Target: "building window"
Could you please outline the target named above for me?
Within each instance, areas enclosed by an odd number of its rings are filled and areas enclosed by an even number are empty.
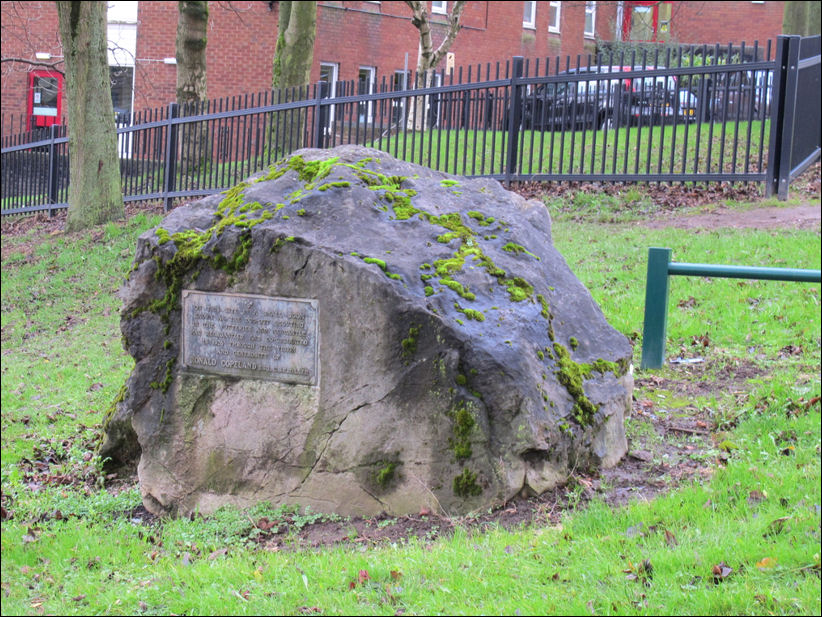
[[[653,16],[653,9],[649,6],[633,6],[631,10],[630,33],[630,40],[635,41],[650,41],[654,39]]]
[[[549,18],[548,31],[554,33],[560,33],[561,1],[551,1],[549,4]]]
[[[670,25],[672,14],[672,6],[670,2],[664,2],[659,4],[658,9],[658,19],[657,40],[664,41],[668,40],[670,33]]]
[[[336,94],[336,88],[338,77],[339,65],[335,63],[320,62],[320,80],[325,82],[329,85],[328,90],[329,97],[333,98]]]
[[[392,113],[391,120],[392,124],[404,126],[406,119],[407,98],[395,98],[391,100]],[[408,89],[412,82],[411,71],[395,70],[392,81],[393,91],[397,92]]]
[[[672,24],[672,2],[668,0],[657,1],[653,0],[638,0],[624,3],[624,9],[622,17],[622,40],[631,41],[665,41],[670,39]]]
[[[320,81],[324,81],[328,84],[327,95],[328,98],[334,98],[337,93],[337,83],[339,79],[339,64],[334,63],[320,62]],[[329,108],[326,129],[327,134],[333,131],[333,126],[335,118],[336,107],[332,104]]]
[[[110,66],[109,70],[112,101],[115,115],[115,122],[117,126],[130,126],[131,122],[131,114],[133,103],[134,66]]]
[[[596,5],[596,1],[586,1],[585,14],[584,36],[592,39],[595,35]]]
[[[375,67],[361,66],[359,69],[358,77],[357,94],[364,95],[374,93],[374,87],[376,71]],[[373,123],[373,102],[358,102],[358,122],[368,124]]]
[[[523,27],[526,28],[535,29],[536,25],[535,23],[536,1],[525,1],[524,4],[523,23]]]
[[[447,1],[432,1],[432,5],[431,12],[438,14],[447,14]]]
[[[108,1],[107,6],[107,51],[112,100],[115,116],[115,122],[118,127],[130,125],[133,119],[133,108],[137,39],[138,2],[128,1]],[[118,150],[121,157],[131,157],[131,134],[119,134],[118,139]]]

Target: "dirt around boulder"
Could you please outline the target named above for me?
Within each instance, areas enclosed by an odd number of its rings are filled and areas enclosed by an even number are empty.
[[[750,361],[709,359],[705,361],[672,365],[665,376],[644,375],[637,378],[632,410],[627,420],[629,427],[629,452],[616,467],[599,471],[575,470],[563,484],[536,496],[523,494],[495,508],[460,517],[434,514],[425,506],[416,514],[395,517],[384,514],[378,516],[342,518],[334,516],[287,514],[274,520],[263,518],[254,521],[249,534],[262,549],[271,551],[298,550],[339,545],[361,546],[401,543],[413,537],[426,543],[449,534],[458,526],[478,531],[496,527],[511,529],[524,525],[542,526],[559,524],[564,513],[585,507],[591,500],[598,499],[617,508],[637,499],[645,501],[695,480],[707,481],[715,469],[726,464],[728,456],[718,441],[734,418],[717,418],[709,407],[698,404],[698,398],[712,392],[727,392],[743,398],[749,389],[749,379],[766,377],[765,371]],[[160,520],[141,506],[123,515],[138,524],[155,524]],[[123,488],[133,485],[133,479],[122,478],[113,482]]]
[[[678,216],[659,218],[649,221],[646,225],[653,229],[670,227],[688,229],[750,228],[763,229],[819,229],[822,218],[822,208],[819,202],[815,204],[808,203],[792,207],[768,207],[739,210],[721,206],[709,212],[687,216]]]

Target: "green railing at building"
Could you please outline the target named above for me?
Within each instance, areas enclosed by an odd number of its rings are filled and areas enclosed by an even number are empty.
[[[648,261],[641,369],[650,369],[661,368],[664,362],[667,324],[667,311],[669,291],[669,276],[697,276],[818,283],[822,281],[820,270],[756,267],[671,262],[671,248],[649,248]]]

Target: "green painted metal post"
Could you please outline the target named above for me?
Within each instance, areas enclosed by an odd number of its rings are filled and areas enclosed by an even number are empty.
[[[700,276],[818,283],[822,282],[822,272],[818,270],[738,266],[715,264],[671,263],[671,248],[650,248],[648,261],[641,369],[657,369],[663,367],[665,351],[667,318],[667,308],[669,292],[669,276]]]
[[[667,310],[669,291],[668,269],[671,258],[671,249],[665,248],[649,248],[647,276],[641,369],[652,369],[661,368],[664,362],[666,338]]]

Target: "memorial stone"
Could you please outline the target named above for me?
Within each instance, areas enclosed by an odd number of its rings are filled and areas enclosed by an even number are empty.
[[[493,180],[468,180],[397,160],[383,152],[347,145],[334,150],[302,150],[226,192],[177,209],[139,239],[134,267],[123,289],[122,332],[136,366],[109,416],[101,452],[114,463],[136,462],[144,504],[154,514],[208,513],[225,504],[293,504],[345,515],[406,514],[425,508],[453,515],[500,504],[518,494],[538,494],[566,480],[572,471],[616,464],[627,448],[622,418],[631,401],[631,344],[611,326],[551,243],[551,221],[544,206],[507,191]]]

